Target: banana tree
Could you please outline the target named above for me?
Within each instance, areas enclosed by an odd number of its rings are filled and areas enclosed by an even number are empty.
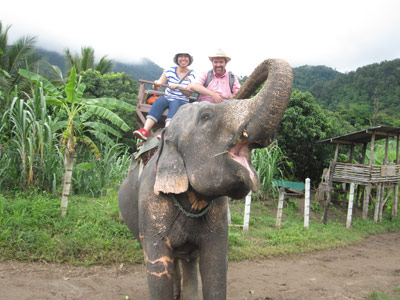
[[[54,85],[40,75],[24,70],[19,71],[20,75],[38,84],[42,84],[44,88],[47,92],[46,103],[60,108],[61,112],[65,117],[63,121],[59,122],[59,129],[62,133],[62,139],[61,143],[64,154],[64,164],[65,168],[62,197],[61,202],[61,216],[66,215],[71,186],[74,163],[77,153],[76,149],[77,145],[82,145],[87,146],[98,159],[100,159],[100,153],[97,146],[91,137],[95,137],[100,141],[112,145],[116,143],[108,136],[111,135],[121,137],[120,132],[104,122],[101,119],[107,120],[125,132],[131,128],[116,114],[112,110],[116,108],[124,109],[128,111],[134,111],[135,107],[125,102],[112,98],[107,98],[85,99],[83,95],[86,85],[81,81],[81,76],[77,76],[75,67],[73,67],[69,76],[69,81],[60,92]],[[97,118],[90,118],[95,115]]]

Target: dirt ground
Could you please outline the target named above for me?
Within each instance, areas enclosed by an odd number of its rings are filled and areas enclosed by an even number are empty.
[[[310,300],[315,299],[364,299],[374,291],[381,291],[393,295],[395,289],[400,286],[400,232],[369,237],[364,242],[343,248],[334,249],[287,257],[279,257],[267,260],[235,263],[230,263],[228,271],[228,298],[233,300],[298,299]],[[0,299],[88,299],[118,299],[125,300],[127,295],[130,300],[141,300],[148,299],[148,293],[144,267],[140,265],[128,265],[77,267],[62,265],[39,263],[25,263],[10,261],[2,261],[0,265]]]

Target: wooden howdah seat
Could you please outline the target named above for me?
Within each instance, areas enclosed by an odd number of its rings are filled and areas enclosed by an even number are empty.
[[[149,86],[153,85],[154,83],[153,81],[149,81],[141,79],[139,81],[140,85],[139,87],[137,104],[136,109],[136,113],[138,117],[138,121],[143,128],[146,118],[146,117],[149,112],[151,108],[151,104],[147,104],[146,102],[149,97],[153,95],[164,96],[164,91],[158,91],[150,89],[145,89]],[[168,113],[168,108],[163,114],[159,121],[153,128],[155,129],[164,127],[165,120]],[[196,96],[190,96],[190,102],[197,101],[197,94],[193,94]],[[164,87],[168,87],[165,84]]]

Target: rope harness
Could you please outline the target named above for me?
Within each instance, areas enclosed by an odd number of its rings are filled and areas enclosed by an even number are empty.
[[[197,214],[193,214],[185,210],[178,201],[172,194],[171,197],[173,199],[174,203],[174,205],[178,207],[181,212],[188,217],[194,218],[198,218],[201,217],[207,213],[211,207],[211,206],[209,203],[206,208],[204,208],[201,212]]]

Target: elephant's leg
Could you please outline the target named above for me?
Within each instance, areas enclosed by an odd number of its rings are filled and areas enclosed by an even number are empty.
[[[198,259],[196,256],[195,258],[191,258],[186,260],[182,260],[183,274],[183,280],[182,295],[181,300],[199,300],[198,291]]]
[[[182,278],[181,274],[181,270],[179,262],[179,259],[175,258],[174,261],[174,267],[175,265],[173,279],[174,296],[173,300],[178,300],[182,299],[181,296],[181,278]]]
[[[226,291],[227,269],[227,243],[225,238],[214,236],[207,245],[202,245],[200,253],[200,262],[199,264],[202,283],[203,300],[226,300]],[[222,239],[219,242],[218,239]]]
[[[174,293],[173,289],[174,259],[171,250],[167,247],[166,243],[159,242],[157,243],[146,242],[145,253],[146,266],[147,270],[147,275],[150,297],[151,300],[169,300],[173,299],[173,295]]]

